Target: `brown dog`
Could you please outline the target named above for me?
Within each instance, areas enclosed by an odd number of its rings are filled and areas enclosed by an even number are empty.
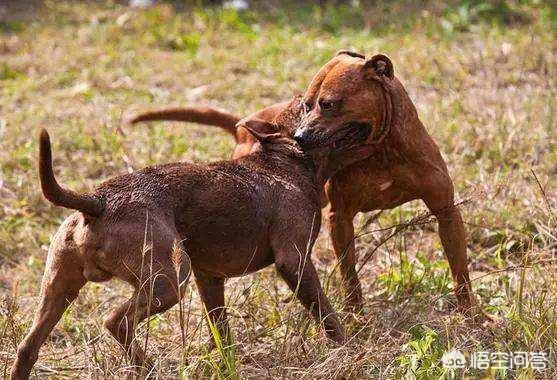
[[[43,129],[40,141],[40,178],[44,196],[56,205],[78,210],[64,221],[51,244],[41,288],[40,300],[32,328],[20,345],[12,371],[12,379],[27,378],[38,357],[39,349],[67,307],[77,296],[79,291],[87,281],[100,282],[116,277],[132,285],[135,289],[133,296],[110,315],[104,324],[137,366],[144,362],[144,352],[134,342],[134,331],[137,323],[152,315],[165,311],[179,301],[178,287],[185,287],[191,267],[194,274],[201,298],[210,318],[224,337],[228,336],[224,300],[224,279],[254,272],[274,263],[279,273],[301,302],[324,327],[327,336],[338,343],[344,341],[344,332],[322,289],[309,255],[320,227],[320,194],[330,166],[329,159],[344,149],[337,144],[336,151],[314,149],[310,157],[301,150],[295,141],[277,134],[254,133],[260,144],[258,151],[240,159],[204,165],[180,163],[149,167],[139,171],[109,179],[89,194],[77,194],[59,186],[53,174],[49,136]],[[337,139],[347,148],[371,133],[349,129],[337,133]],[[290,123],[300,119],[301,103],[298,98],[275,121],[280,124]],[[245,123],[245,128],[278,130],[276,125],[254,119]],[[189,257],[173,260],[182,243]]]
[[[392,62],[385,55],[377,55],[368,59],[357,53],[341,51],[315,75],[304,96],[306,111],[303,121],[304,128],[297,133],[297,139],[308,146],[329,144],[329,136],[349,124],[358,124],[365,128],[372,126],[375,130],[365,145],[344,156],[353,160],[358,156],[360,160],[338,172],[326,185],[326,195],[331,204],[329,216],[329,227],[335,254],[339,260],[341,275],[347,298],[347,307],[359,310],[362,305],[361,287],[355,268],[356,258],[355,253],[353,219],[356,213],[393,208],[414,199],[422,199],[437,218],[439,225],[439,235],[447,257],[455,284],[455,292],[460,309],[467,311],[475,304],[469,281],[467,262],[465,229],[458,209],[454,204],[453,184],[438,148],[419,119],[415,107],[399,80],[395,78]],[[238,157],[250,153],[256,141],[238,122],[236,130],[230,124],[226,127],[229,132],[234,130],[237,144],[232,157]],[[286,106],[284,102],[258,112],[242,121],[255,117],[269,121]],[[199,122],[204,120],[191,118],[187,109],[175,109],[181,116],[181,120]],[[147,113],[133,119],[132,123],[145,120]],[[177,119],[164,117],[164,113],[150,119]],[[227,115],[227,120],[233,120],[235,116]]]

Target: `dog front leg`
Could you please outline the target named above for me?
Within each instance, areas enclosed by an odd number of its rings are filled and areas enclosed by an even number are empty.
[[[16,360],[12,368],[11,379],[27,379],[33,366],[37,360],[40,348],[68,306],[77,296],[79,291],[86,282],[81,272],[81,268],[76,267],[75,263],[65,259],[53,258],[51,268],[47,268],[43,277],[39,306],[36,312],[33,324],[30,331],[19,346]],[[66,250],[65,254],[70,255]]]
[[[331,199],[331,210],[328,215],[329,223],[329,230],[332,241],[334,253],[337,259],[340,270],[342,284],[345,294],[346,299],[345,304],[345,310],[359,312],[363,306],[363,301],[361,285],[355,269],[356,261],[354,235],[353,219],[354,215],[337,208],[335,202]]]
[[[230,344],[230,332],[227,319],[224,295],[224,278],[215,277],[198,271],[194,271],[195,278],[200,296],[206,311],[207,320],[209,324],[210,336],[209,344],[211,349],[218,346],[218,339],[226,345]],[[212,325],[216,330],[211,329]],[[218,338],[214,333],[218,333]]]
[[[298,250],[293,249],[288,251],[280,250],[275,254],[275,265],[278,272],[306,309],[310,311],[318,323],[322,323],[328,338],[338,343],[342,344],[345,339],[344,331],[334,311],[322,289],[317,273],[310,259],[308,258],[301,258]]]

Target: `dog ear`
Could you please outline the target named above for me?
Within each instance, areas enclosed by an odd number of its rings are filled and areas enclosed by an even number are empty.
[[[281,133],[277,132],[268,132],[271,131],[275,131],[278,129],[277,126],[269,122],[259,119],[249,119],[238,126],[242,127],[249,131],[261,144],[271,142],[276,139],[282,137]]]
[[[390,59],[386,56],[382,54],[377,54],[370,58],[366,59],[364,65],[364,69],[369,72],[371,72],[376,76],[381,77],[383,76],[393,80],[394,76],[394,70],[393,65]]]
[[[347,50],[340,50],[334,55],[337,56],[345,54],[343,55],[348,55],[352,57],[365,59],[365,56],[359,53]]]

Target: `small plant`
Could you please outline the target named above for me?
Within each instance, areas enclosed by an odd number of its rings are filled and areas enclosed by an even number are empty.
[[[182,266],[185,261],[189,261],[189,257],[182,248],[182,241],[174,240],[171,258],[176,275],[177,292],[179,315],[179,320],[181,343],[181,348],[182,352],[180,366],[182,368],[188,364],[187,357],[189,350],[189,346],[186,346],[186,338],[188,334],[186,322],[184,314],[183,295],[183,291],[182,289],[183,285],[187,283],[190,273],[185,274],[185,279],[182,280],[183,271]],[[189,319],[189,308],[188,310],[188,321]],[[186,267],[190,267],[189,263]]]
[[[405,251],[401,251],[399,257],[399,261],[398,265],[394,265],[386,272],[379,275],[378,278],[379,283],[384,287],[384,293],[392,297],[413,295],[423,293],[445,294],[450,292],[451,279],[448,268],[448,265],[445,260],[434,260],[427,258],[424,254],[420,253],[416,254],[416,259],[411,261]]]
[[[228,336],[221,336],[218,327],[211,321],[207,310],[205,308],[205,317],[208,323],[210,334],[215,344],[215,348],[220,360],[218,362],[210,352],[208,356],[208,361],[214,375],[216,375],[217,379],[230,380],[235,380],[239,379],[236,364],[236,345],[231,331],[227,328]]]
[[[0,81],[13,80],[23,76],[23,75],[24,74],[17,70],[12,68],[5,63],[0,64]]]
[[[422,379],[441,378],[447,374],[447,370],[442,367],[441,359],[445,348],[440,344],[437,333],[433,330],[426,326],[416,326],[410,329],[410,341],[403,346],[402,350],[404,353],[397,358],[400,366],[400,374],[406,379]]]

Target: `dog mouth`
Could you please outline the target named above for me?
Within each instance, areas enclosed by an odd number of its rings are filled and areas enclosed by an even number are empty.
[[[298,135],[298,131],[294,134],[294,138],[304,151],[316,153],[326,150],[333,151],[344,151],[364,143],[371,134],[373,127],[371,124],[360,122],[349,122],[332,131],[325,128],[316,128],[311,131],[307,131],[303,132]]]
[[[334,151],[349,149],[366,141],[372,131],[372,127],[369,123],[356,122],[352,122],[347,124],[328,138],[329,141],[327,145]]]

